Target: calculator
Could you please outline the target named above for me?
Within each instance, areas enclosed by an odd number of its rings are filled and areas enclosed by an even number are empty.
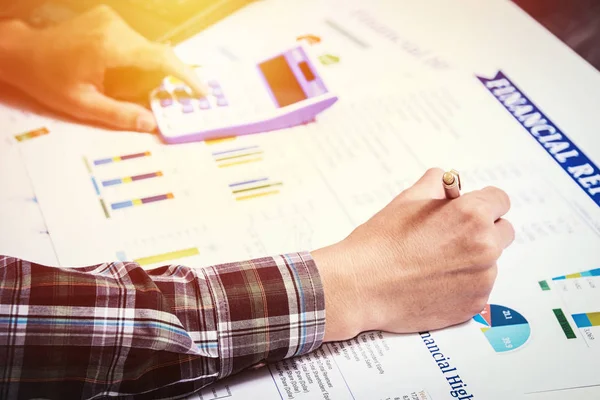
[[[160,136],[167,143],[180,143],[208,140],[271,131],[308,123],[315,120],[317,115],[333,105],[339,99],[329,91],[316,67],[318,64],[312,59],[302,43],[257,63],[236,62],[216,67],[194,67],[209,89],[209,93],[205,95],[197,95],[184,83],[170,77],[166,78],[159,87],[150,93],[150,105],[156,119]]]

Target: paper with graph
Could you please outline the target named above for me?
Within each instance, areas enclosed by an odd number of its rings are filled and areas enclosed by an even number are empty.
[[[197,266],[288,251],[310,250],[338,241],[417,179],[428,166],[454,167],[461,171],[467,191],[492,184],[507,190],[513,202],[508,216],[517,231],[516,243],[502,256],[497,284],[486,308],[467,324],[441,331],[408,336],[369,332],[342,343],[327,344],[313,354],[236,376],[204,390],[198,399],[245,398],[256,392],[266,399],[513,398],[523,393],[595,384],[600,363],[598,340],[597,258],[591,249],[599,248],[598,208],[568,177],[495,100],[476,78],[456,78],[451,86],[446,80],[408,83],[400,93],[368,98],[361,102],[343,101],[321,116],[317,123],[278,132],[191,145],[163,146],[152,136],[104,131],[66,124],[55,125],[52,135],[24,144],[24,156],[62,265],[78,265],[115,260],[135,260],[147,268],[171,262]],[[529,373],[506,374],[517,364]],[[482,134],[481,121],[497,121]],[[494,137],[494,146],[485,144]]]

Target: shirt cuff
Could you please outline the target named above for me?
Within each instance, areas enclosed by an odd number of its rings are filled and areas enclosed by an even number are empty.
[[[308,252],[298,252],[234,263],[222,264],[205,269],[205,276],[214,302],[220,365],[219,377],[225,377],[262,362],[273,362],[311,352],[322,345],[325,329],[325,305],[323,287],[316,264]]]

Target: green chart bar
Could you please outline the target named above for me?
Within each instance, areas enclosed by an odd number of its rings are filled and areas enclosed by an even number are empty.
[[[576,336],[567,319],[562,309],[553,309],[554,314],[567,338],[568,339],[574,339],[577,337]]]

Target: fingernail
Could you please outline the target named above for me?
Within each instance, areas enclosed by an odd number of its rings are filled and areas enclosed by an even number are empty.
[[[146,114],[142,114],[140,115],[139,115],[136,122],[136,126],[138,131],[147,132],[151,132],[155,130],[156,128],[156,122],[153,116],[151,115]]]

